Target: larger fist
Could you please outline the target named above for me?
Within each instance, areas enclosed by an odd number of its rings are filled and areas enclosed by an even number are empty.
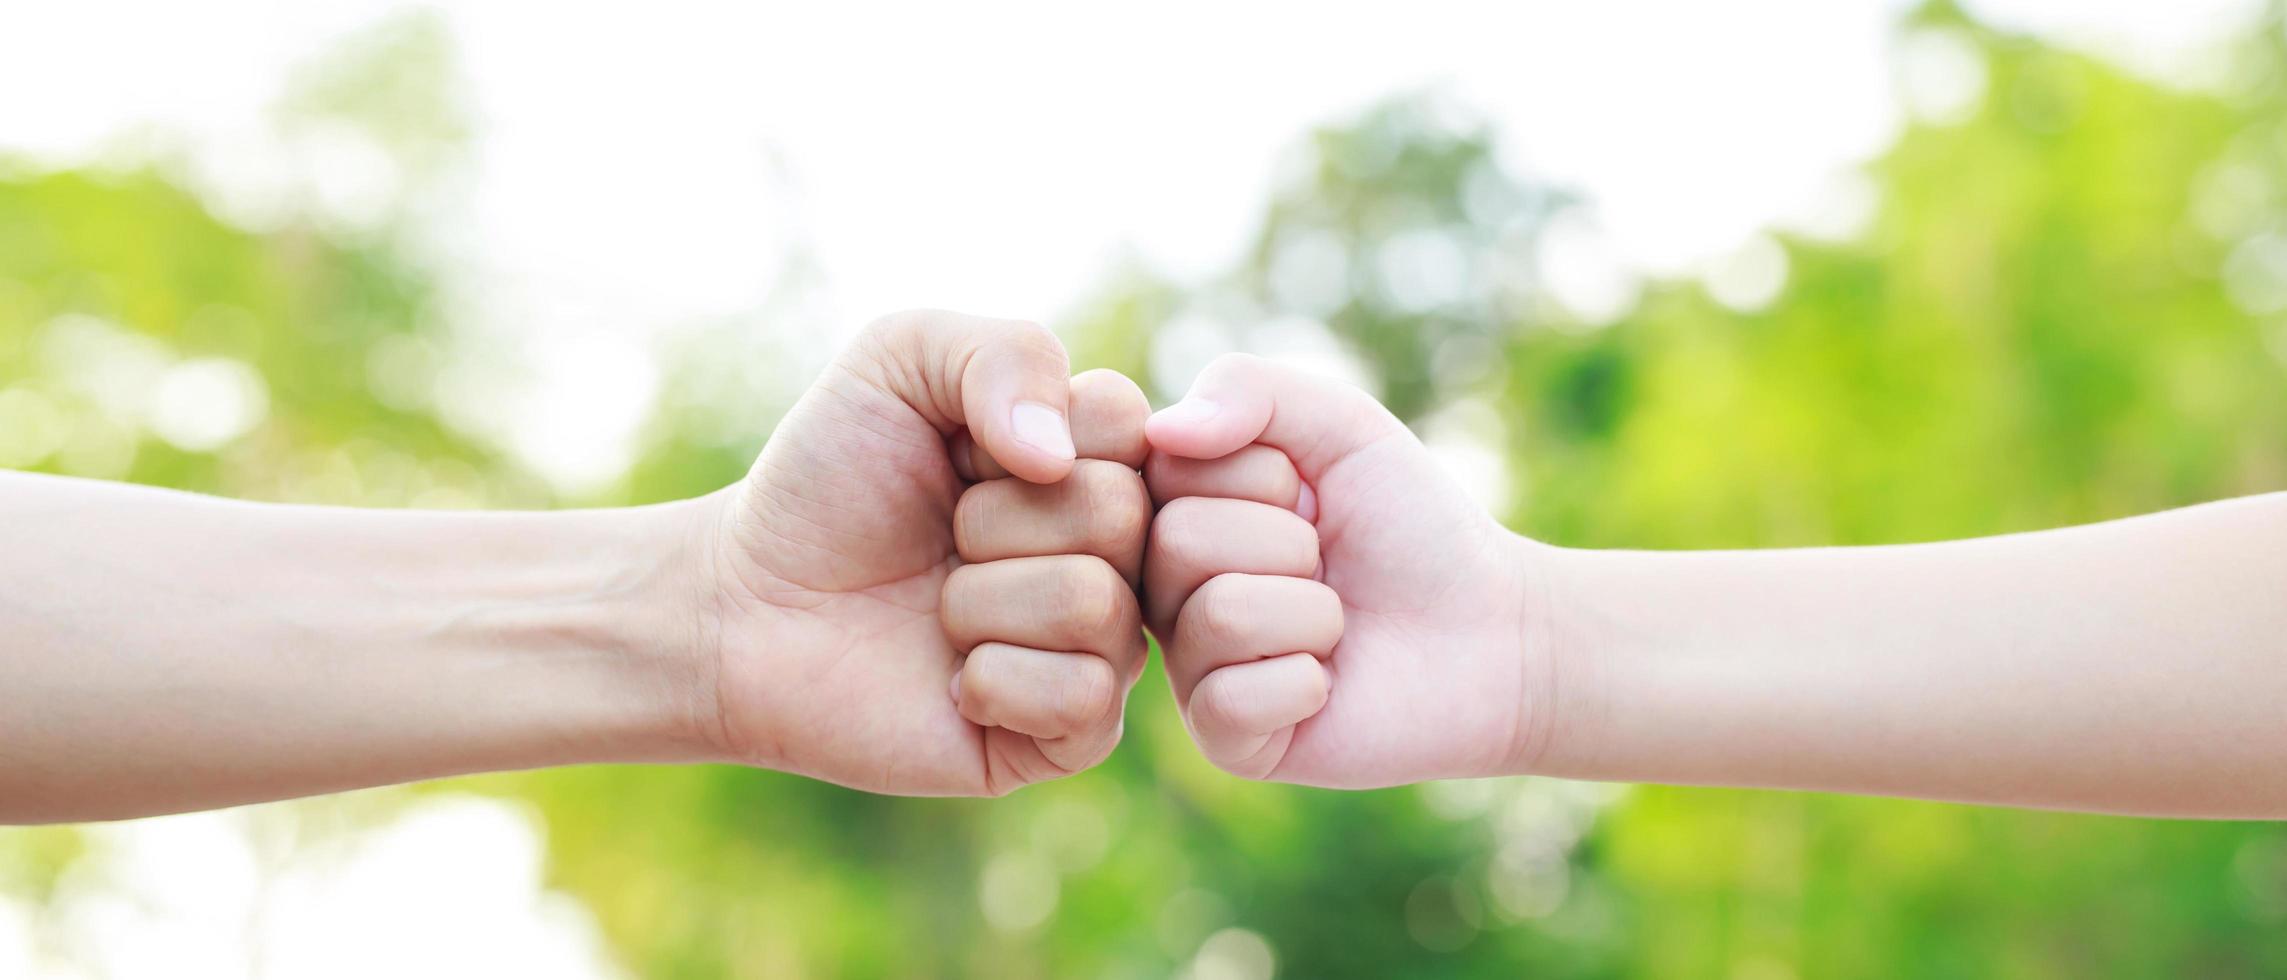
[[[994,795],[1093,765],[1117,742],[1124,696],[1138,671],[1143,646],[1131,581],[1139,565],[1148,506],[1138,473],[1147,404],[1132,382],[1106,371],[1069,378],[1065,352],[1053,334],[1035,324],[924,311],[888,317],[868,328],[789,412],[744,482],[718,495],[711,562],[716,707],[723,753],[741,762],[802,773],[870,791],[920,795]]]

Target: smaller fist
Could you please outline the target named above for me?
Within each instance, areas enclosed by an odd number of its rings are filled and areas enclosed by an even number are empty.
[[[1146,561],[1147,613],[1193,736],[1210,762],[1240,776],[1333,787],[1359,787],[1525,771],[1547,727],[1550,672],[1538,647],[1527,643],[1530,545],[1499,526],[1459,488],[1406,428],[1363,391],[1237,354],[1211,364],[1185,399],[1150,419],[1147,483],[1161,504]]]
[[[1207,757],[1228,772],[1263,777],[1282,759],[1297,724],[1319,713],[1330,694],[1330,679],[1325,663],[1343,636],[1342,598],[1315,577],[1320,567],[1319,531],[1300,514],[1302,482],[1285,455],[1269,446],[1250,445],[1228,456],[1205,461],[1154,454],[1147,469],[1151,489],[1164,503],[1156,521],[1147,582],[1151,622],[1168,652],[1168,672],[1191,733]]]

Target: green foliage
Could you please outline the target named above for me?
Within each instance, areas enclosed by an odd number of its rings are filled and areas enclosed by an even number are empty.
[[[376,360],[418,355],[434,311],[426,283],[386,250],[337,245],[299,227],[258,235],[224,224],[181,189],[150,174],[90,175],[64,173],[0,182],[0,375],[14,394],[15,424],[52,430],[10,462],[20,466],[274,499],[311,494],[383,502],[432,489],[461,490],[476,499],[488,474],[506,474],[491,452],[456,436],[420,405],[392,405],[368,393]],[[149,434],[145,409],[134,400],[171,365],[195,358],[228,358],[253,367],[262,379],[269,419],[252,436],[220,453],[184,452]],[[313,489],[337,452],[371,475],[392,476],[389,487]]]
[[[1505,422],[1515,527],[1572,546],[1701,547],[1883,542],[1981,534],[2097,519],[2287,485],[2287,245],[2287,92],[2277,24],[2246,43],[2218,92],[2170,89],[2078,55],[1984,30],[1943,9],[1923,19],[1974,44],[1990,79],[1980,112],[1960,124],[1912,127],[1867,171],[1881,203],[1867,232],[1841,244],[1784,238],[1787,286],[1767,307],[1737,313],[1691,282],[1654,282],[1618,323],[1579,324],[1537,292],[1528,270],[1541,225],[1569,199],[1501,173],[1491,134],[1436,101],[1403,100],[1312,136],[1266,208],[1257,246],[1240,266],[1201,284],[1125,269],[1070,325],[1076,364],[1144,372],[1158,324],[1195,305],[1253,322],[1299,317],[1326,324],[1409,419],[1461,397],[1488,401]],[[2277,826],[2166,823],[1788,794],[1494,781],[1350,795],[1244,783],[1212,771],[1186,740],[1156,668],[1133,699],[1128,740],[1104,769],[997,801],[884,800],[782,775],[721,768],[601,768],[487,777],[458,785],[528,798],[548,814],[555,881],[589,901],[630,963],[653,976],[1166,976],[1240,927],[1268,941],[1283,976],[2258,976],[2287,974],[2287,838]],[[434,284],[382,236],[235,227],[154,174],[65,173],[0,178],[0,446],[20,465],[262,498],[393,504],[547,502],[546,493],[494,450],[458,434],[423,395],[451,338]],[[720,352],[755,326],[728,322],[692,334],[622,498],[628,503],[701,492],[737,478],[799,379],[749,380]],[[367,128],[418,174],[454,153],[464,129],[450,96],[450,47],[416,23],[393,33],[388,56],[321,65],[282,110]],[[173,448],[105,397],[99,367],[229,357],[260,371],[268,412],[253,432],[214,453]],[[68,830],[0,835],[0,887],[37,897],[76,847]]]

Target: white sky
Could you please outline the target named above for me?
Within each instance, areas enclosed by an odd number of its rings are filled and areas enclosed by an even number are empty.
[[[490,430],[568,486],[608,479],[625,457],[625,438],[654,390],[644,351],[662,328],[755,309],[790,249],[807,249],[825,278],[811,299],[817,352],[877,313],[922,304],[1050,321],[1090,292],[1123,249],[1179,276],[1225,268],[1246,243],[1280,154],[1309,129],[1397,92],[1437,87],[1496,123],[1515,170],[1585,192],[1595,209],[1593,235],[1568,234],[1569,262],[1673,273],[1709,268],[1767,226],[1833,198],[1837,177],[1881,148],[1899,125],[1891,58],[1898,0],[1782,0],[1380,4],[1169,0],[1129,12],[1043,0],[958,5],[902,2],[545,4],[502,2],[446,6],[478,118],[478,150],[461,212],[435,222],[474,319],[527,341],[517,356],[529,377],[520,395],[505,382]],[[341,148],[283,148],[264,138],[264,111],[295,66],[404,3],[222,0],[188,3],[101,1],[20,5],[0,18],[0,150],[59,165],[101,158],[122,133],[155,129],[182,141],[216,186],[261,198],[298,179],[354,215],[388,194],[388,174]],[[2251,17],[2256,0],[1976,0],[1970,7],[1989,19],[2053,33],[2165,73],[2199,57],[2203,42]]]

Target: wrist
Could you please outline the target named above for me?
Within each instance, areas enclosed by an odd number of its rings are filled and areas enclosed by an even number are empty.
[[[724,493],[633,510],[640,527],[639,566],[630,570],[642,583],[629,598],[642,612],[622,622],[640,625],[622,640],[640,670],[650,678],[649,721],[638,741],[642,748],[663,761],[718,762],[736,758],[726,736],[720,691],[723,622],[718,575]]]
[[[537,548],[532,557],[543,564],[520,573],[525,585],[509,584],[516,601],[493,605],[502,650],[545,650],[553,680],[536,686],[553,694],[561,711],[578,713],[561,721],[581,762],[702,762],[721,758],[715,679],[717,646],[707,573],[715,497],[659,505],[543,515],[539,533],[555,541]]]
[[[1523,690],[1518,695],[1521,722],[1506,772],[1518,775],[1588,776],[1606,701],[1604,687],[1610,682],[1594,624],[1603,618],[1601,599],[1584,591],[1581,577],[1573,573],[1582,553],[1516,535],[1510,550],[1524,594],[1515,631]]]

